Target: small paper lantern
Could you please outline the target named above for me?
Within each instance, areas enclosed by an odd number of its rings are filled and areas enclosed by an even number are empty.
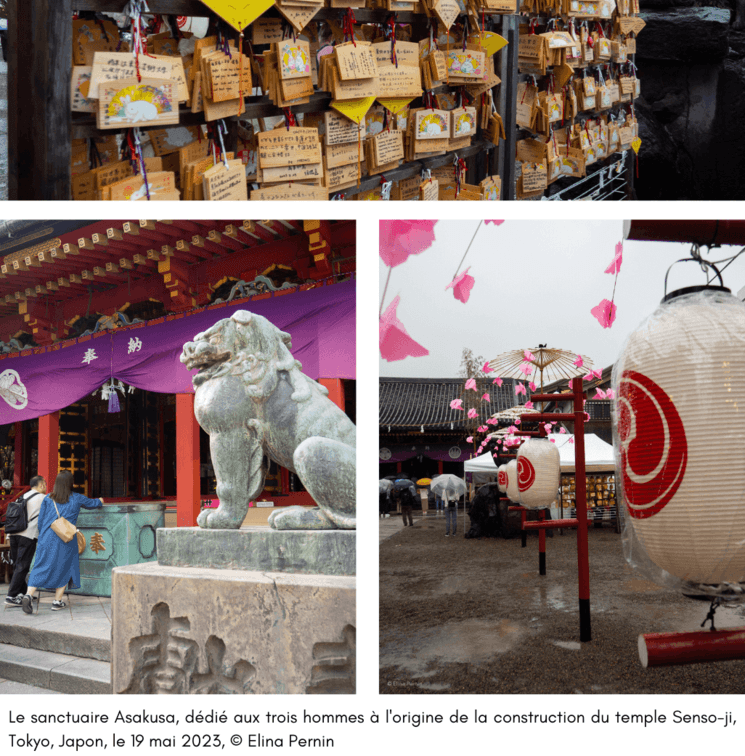
[[[498,478],[498,488],[501,493],[505,493],[507,488],[507,477],[506,464],[498,466],[497,480]]]
[[[523,444],[517,454],[518,487],[521,504],[527,508],[547,508],[556,498],[560,483],[560,454],[558,448],[546,438],[532,439]]]
[[[687,584],[745,583],[745,305],[724,288],[708,287],[671,294],[628,339],[612,373],[618,401],[613,420],[617,466],[630,525],[651,562]]]
[[[519,492],[517,482],[518,473],[516,460],[511,460],[506,465],[506,471],[507,481],[506,492],[509,499],[514,503],[520,503]]]

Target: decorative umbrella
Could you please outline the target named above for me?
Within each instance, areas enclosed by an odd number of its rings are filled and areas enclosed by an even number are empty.
[[[545,383],[550,383],[563,379],[570,379],[586,373],[593,365],[592,361],[588,358],[575,352],[560,349],[548,348],[543,344],[528,350],[514,350],[500,354],[495,358],[489,361],[489,367],[498,377],[528,380],[530,376],[521,367],[527,365],[533,365],[534,371],[538,371],[541,391]],[[575,363],[581,358],[579,366]]]
[[[507,421],[511,422],[521,417],[526,414],[537,413],[539,410],[526,408],[524,405],[517,405],[513,407],[499,412],[491,416],[491,419],[495,419],[501,421]]]
[[[444,474],[438,476],[433,479],[430,485],[431,490],[446,501],[457,499],[466,494],[467,488],[466,484],[463,479],[451,474]],[[465,534],[465,525],[466,507],[464,507],[464,521],[463,526]]]
[[[417,481],[416,482],[418,486],[427,486],[431,483],[431,479],[429,478],[422,478]]]

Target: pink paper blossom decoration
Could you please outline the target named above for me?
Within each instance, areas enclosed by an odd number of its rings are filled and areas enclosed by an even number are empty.
[[[572,438],[571,437],[568,441],[569,444],[574,444],[574,439]]]
[[[514,422],[516,426],[522,425],[521,424],[521,420],[520,418],[516,418]]]
[[[501,387],[503,383],[503,380],[499,377],[498,377],[493,380],[493,384],[495,384],[499,387]]]
[[[615,391],[612,389],[608,389],[606,392],[606,398],[609,399],[615,399]]]
[[[581,355],[577,355],[577,357],[573,364],[578,367],[582,367],[584,363]]]
[[[483,374],[487,374],[494,371],[490,368],[489,362],[486,362],[482,369]]]
[[[484,393],[482,397],[482,401],[490,402],[490,395],[487,391],[486,393]]]
[[[418,254],[428,249],[434,241],[434,224],[438,221],[424,220],[415,220],[411,221],[399,220],[381,220],[379,226],[379,247],[380,257],[387,266],[394,267],[406,261],[410,255]]]
[[[484,223],[487,224],[491,223],[497,226],[501,225],[506,221],[502,220],[485,220]]]
[[[468,410],[467,416],[472,419],[478,417],[478,412],[473,408]]]
[[[458,410],[463,410],[462,404],[462,400],[460,399],[456,399],[452,401],[451,401],[450,405],[451,409]]]
[[[484,425],[477,427],[478,432],[483,433],[488,431],[488,427]]]
[[[556,443],[555,439],[549,439],[551,443]]]
[[[567,433],[566,428],[562,427],[559,429],[559,433],[561,434],[565,434]]]
[[[522,363],[519,367],[519,371],[523,373],[525,376],[529,376],[532,374],[534,367],[529,363]]]
[[[602,371],[599,369],[595,370],[592,370],[586,375],[583,378],[584,381],[590,381],[594,379],[600,379],[602,376]]]
[[[517,433],[517,428],[515,425],[511,425],[507,430],[508,434],[514,434],[516,431]]]
[[[533,392],[535,392],[537,387],[536,388],[536,384],[534,382],[530,382],[529,385],[530,390]]]
[[[475,283],[474,277],[467,274],[470,267],[465,271],[454,278],[445,288],[453,288],[453,291],[455,298],[466,304],[470,296],[470,293]]]
[[[610,328],[615,320],[617,307],[614,303],[604,298],[597,306],[591,309],[591,313],[598,321],[603,328]]]
[[[527,409],[534,409],[534,405],[532,401],[527,401],[524,406],[526,410]]]
[[[465,388],[466,390],[471,389],[471,390],[476,391],[477,389],[476,382],[473,378],[469,378],[466,382],[465,384]]]
[[[622,262],[623,244],[622,242],[618,242],[615,248],[615,252],[614,257],[612,262],[609,266],[605,271],[605,273],[610,274],[618,274],[620,271]]]
[[[467,443],[473,443],[473,438],[474,437],[470,436],[466,438]]]
[[[410,337],[403,325],[397,317],[396,310],[400,300],[398,295],[384,312],[379,321],[379,345],[381,356],[387,361],[395,361],[404,359],[409,356],[416,357],[429,355],[429,351]]]
[[[599,388],[596,388],[596,393],[593,399],[605,399],[608,397],[607,396],[606,392]]]
[[[486,422],[490,425],[496,425],[498,422],[499,421],[495,418],[488,418]]]
[[[523,383],[517,383],[515,387],[515,395],[517,396],[521,394],[526,396],[526,391],[525,387]]]
[[[530,361],[534,359],[534,355],[530,352],[531,351],[527,349],[525,350],[524,351],[524,360],[526,361]]]

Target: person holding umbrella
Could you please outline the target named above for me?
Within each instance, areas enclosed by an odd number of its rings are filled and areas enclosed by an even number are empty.
[[[459,498],[466,494],[466,484],[462,479],[450,474],[442,474],[431,481],[431,490],[438,496],[444,498],[446,523],[446,537],[451,536],[451,530],[454,537],[457,531],[457,505]]]

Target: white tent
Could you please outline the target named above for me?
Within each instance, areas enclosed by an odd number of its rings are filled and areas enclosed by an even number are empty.
[[[615,463],[612,445],[608,444],[594,434],[585,434],[585,458],[586,472],[612,472],[615,468]],[[473,482],[477,484],[485,482],[492,478],[496,479],[497,467],[491,451],[473,459],[466,461],[464,465],[464,472],[473,474]],[[575,454],[574,434],[550,434],[548,439],[553,439],[560,453],[561,465],[562,472],[575,472],[575,466],[574,454]]]

